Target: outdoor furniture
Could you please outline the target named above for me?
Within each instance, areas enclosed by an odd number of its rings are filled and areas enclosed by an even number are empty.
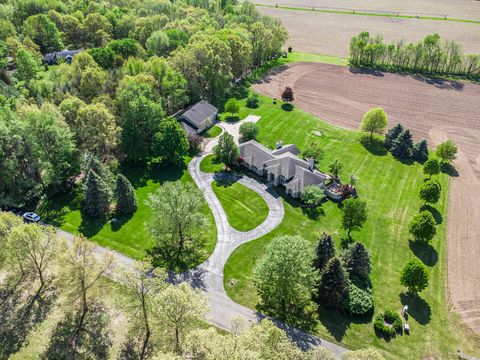
[[[402,309],[401,314],[402,312],[402,316],[406,317],[408,313],[408,305],[405,305]]]
[[[410,334],[410,329],[408,324],[406,322],[403,326],[404,331],[406,334]]]

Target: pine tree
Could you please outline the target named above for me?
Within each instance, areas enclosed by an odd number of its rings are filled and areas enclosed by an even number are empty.
[[[116,211],[120,214],[130,214],[136,211],[137,207],[137,201],[134,189],[128,179],[122,174],[118,174],[116,179],[115,196],[117,202],[116,205]]]
[[[322,271],[329,260],[335,256],[335,247],[333,242],[332,237],[324,232],[320,237],[316,248],[316,258],[314,262],[315,269]]]
[[[405,128],[405,130],[401,132],[399,136],[394,140],[393,139],[392,145],[390,149],[391,153],[397,158],[402,159],[406,159],[411,158],[412,154],[413,146],[412,136],[409,130]]]
[[[342,301],[348,293],[349,281],[348,276],[339,258],[335,257],[329,260],[324,270],[321,275],[318,288],[318,296],[322,304],[329,307],[340,307]]]
[[[365,278],[369,276],[371,269],[371,265],[369,252],[366,248],[362,243],[356,242],[356,243],[347,248],[342,255],[342,258],[345,269],[349,272],[350,275],[356,275]]]
[[[91,169],[95,172],[111,188],[113,184],[114,177],[110,171],[98,158],[93,155],[88,155],[87,159],[86,159],[84,172],[87,176]],[[86,180],[86,175],[85,178]]]
[[[398,123],[395,126],[388,130],[388,131],[385,137],[385,145],[389,151],[391,147],[394,140],[398,137],[400,133],[402,133],[404,129],[402,125]]]
[[[426,140],[422,140],[414,145],[413,149],[413,153],[412,155],[413,159],[422,162],[427,160],[429,155],[428,148],[428,144]]]
[[[111,189],[101,177],[91,169],[87,175],[84,187],[84,209],[85,213],[89,215],[94,217],[105,216],[109,210],[112,197]]]

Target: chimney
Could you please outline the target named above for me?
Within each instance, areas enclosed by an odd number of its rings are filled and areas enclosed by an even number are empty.
[[[314,170],[314,158],[309,158],[308,161],[309,170],[312,171]]]
[[[282,141],[280,139],[278,142],[277,140],[277,145],[276,149],[281,149],[283,145]]]

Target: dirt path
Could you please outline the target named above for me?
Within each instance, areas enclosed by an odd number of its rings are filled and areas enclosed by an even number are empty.
[[[364,113],[371,107],[379,106],[385,109],[392,124],[399,122],[411,129],[416,139],[427,138],[431,147],[449,138],[457,143],[459,150],[457,158],[454,163],[458,175],[452,177],[447,221],[448,281],[451,301],[464,320],[476,333],[480,334],[480,118],[480,85],[476,84],[445,81],[395,74],[368,72],[355,72],[345,67],[311,63],[298,63],[284,67],[254,86],[255,90],[265,95],[278,98],[283,88],[288,85],[293,88],[296,100],[295,104],[307,111],[336,125],[348,128],[357,129]]]

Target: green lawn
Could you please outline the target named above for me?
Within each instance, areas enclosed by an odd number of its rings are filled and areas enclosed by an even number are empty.
[[[455,351],[460,348],[467,353],[479,355],[480,346],[460,323],[457,316],[452,312],[446,298],[446,271],[445,224],[449,179],[445,173],[438,177],[443,187],[442,199],[435,207],[430,209],[439,222],[437,235],[427,247],[409,243],[408,222],[418,212],[421,204],[416,193],[423,181],[421,165],[400,162],[375,146],[369,150],[360,144],[360,133],[337,128],[311,115],[296,108],[289,112],[281,109],[281,104],[273,105],[270,98],[260,97],[260,107],[255,109],[242,108],[239,117],[243,118],[249,114],[256,114],[262,117],[258,124],[260,129],[258,140],[271,148],[279,140],[304,148],[308,142],[314,140],[319,142],[326,156],[318,165],[324,172],[333,160],[337,159],[345,166],[340,176],[347,181],[353,172],[358,179],[357,189],[360,197],[368,203],[368,220],[361,231],[352,233],[354,240],[363,242],[370,250],[373,270],[372,276],[376,314],[388,308],[399,309],[405,304],[409,304],[411,315],[408,321],[411,328],[411,336],[399,336],[388,343],[374,334],[371,318],[351,318],[330,310],[320,309],[317,334],[351,348],[374,346],[383,351],[388,359],[452,358]],[[284,197],[285,216],[281,225],[268,235],[239,247],[228,260],[224,273],[225,288],[232,299],[253,309],[258,301],[252,279],[258,261],[264,256],[265,248],[274,237],[283,234],[298,234],[311,241],[313,246],[318,236],[324,231],[331,233],[337,244],[347,235],[341,228],[341,214],[338,204],[331,202],[324,203],[316,214],[305,214],[295,201]],[[404,263],[416,255],[430,267],[430,286],[417,298],[407,296],[399,281],[400,271]],[[312,134],[313,129],[323,134],[319,137]]]
[[[81,213],[81,201],[82,196],[80,188],[73,192],[59,195],[44,202],[37,211],[47,222],[69,232],[76,234],[83,234],[91,240],[101,245],[118,251],[132,258],[141,259],[146,255],[146,251],[154,245],[154,241],[148,233],[145,224],[151,216],[151,209],[144,203],[149,194],[154,192],[164,181],[173,181],[180,180],[184,182],[193,182],[186,168],[189,158],[182,167],[159,167],[151,170],[139,169],[125,169],[121,171],[128,177],[135,189],[138,202],[138,210],[130,217],[119,217],[116,223],[105,220],[92,219]],[[203,211],[207,219],[205,253],[201,258],[196,259],[195,263],[188,265],[192,267],[204,261],[213,251],[216,241],[216,227],[213,216],[206,202],[204,202]]]
[[[222,128],[216,125],[215,125],[202,134],[203,137],[208,138],[214,138],[218,136],[223,132]]]
[[[213,173],[218,172],[224,170],[225,166],[224,164],[215,162],[215,158],[213,154],[209,154],[204,158],[200,164],[200,170],[206,173]]]
[[[260,195],[254,191],[236,182],[213,182],[212,187],[227,215],[230,225],[234,228],[240,231],[248,231],[253,229],[262,223],[267,218],[269,211],[268,205]]]

